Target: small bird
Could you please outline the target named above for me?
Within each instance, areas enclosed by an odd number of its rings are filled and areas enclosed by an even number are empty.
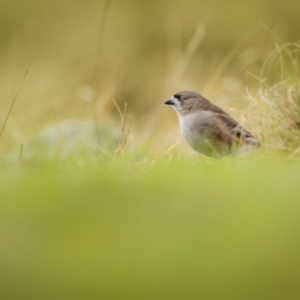
[[[260,147],[260,142],[248,131],[223,110],[219,107],[208,100],[197,92],[189,91],[182,91],[173,95],[173,97],[165,102],[165,104],[173,106],[179,117],[181,131],[185,139],[194,150],[207,156],[218,157],[228,155],[237,155]]]

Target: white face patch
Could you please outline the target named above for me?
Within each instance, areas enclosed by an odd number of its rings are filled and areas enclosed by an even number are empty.
[[[173,107],[177,113],[178,112],[179,112],[181,104],[181,103],[176,97],[172,96],[171,100],[174,101],[175,105],[174,103]]]

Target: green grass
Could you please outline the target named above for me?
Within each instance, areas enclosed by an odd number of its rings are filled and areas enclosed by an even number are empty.
[[[198,159],[167,157],[151,161],[118,155],[110,158],[100,157],[75,157],[61,161],[10,167],[2,166],[0,189],[1,208],[0,293],[2,299],[294,299],[298,297],[299,257],[300,161],[287,161],[282,157],[267,157],[257,152],[254,156],[209,161]]]

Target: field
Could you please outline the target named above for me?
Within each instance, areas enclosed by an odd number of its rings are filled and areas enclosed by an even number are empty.
[[[230,0],[226,5],[216,0],[207,3],[190,0],[184,2],[174,1],[67,1],[15,1],[0,1],[2,42],[0,48],[0,60],[3,67],[0,71],[1,96],[0,111],[0,242],[0,299],[295,299],[299,299],[300,159],[299,33],[298,2],[263,1],[241,2]],[[175,113],[162,103],[180,89],[195,89],[226,110],[258,137],[262,144],[260,150],[238,157],[208,158],[192,151],[182,139]]]

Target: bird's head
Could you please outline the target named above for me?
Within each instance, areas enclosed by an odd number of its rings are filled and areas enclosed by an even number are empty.
[[[212,104],[205,98],[198,93],[197,92],[189,91],[182,91],[173,95],[170,99],[165,102],[164,103],[168,105],[172,105],[176,112],[181,116],[187,115],[187,114],[198,111],[199,110],[204,110]]]

